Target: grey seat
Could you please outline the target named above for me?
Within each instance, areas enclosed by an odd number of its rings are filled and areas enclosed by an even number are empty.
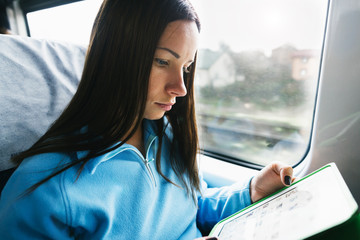
[[[0,154],[0,188],[12,172],[15,166],[10,160],[11,156],[20,152],[30,147],[48,128],[52,123],[61,113],[68,103],[75,92],[81,76],[83,67],[86,50],[86,46],[75,45],[71,44],[53,41],[35,39],[27,37],[4,35],[0,35]]]

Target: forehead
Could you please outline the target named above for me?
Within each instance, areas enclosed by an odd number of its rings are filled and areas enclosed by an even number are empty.
[[[183,20],[178,20],[180,21],[175,21],[168,24],[159,40],[158,47],[163,48],[168,48],[176,52],[181,56],[190,53],[195,54],[196,49],[197,49],[199,33],[195,22]]]

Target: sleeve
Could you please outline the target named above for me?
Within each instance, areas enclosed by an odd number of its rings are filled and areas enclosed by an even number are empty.
[[[214,225],[221,220],[250,205],[251,204],[250,191],[250,185],[252,178],[244,183],[236,183],[232,185],[224,187],[218,188],[208,188],[206,182],[201,178],[201,185],[202,193],[198,197],[198,202],[197,223],[198,227],[203,234],[208,234]]]

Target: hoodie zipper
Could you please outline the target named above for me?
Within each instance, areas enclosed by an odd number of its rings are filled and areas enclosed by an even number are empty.
[[[150,148],[153,143],[157,137],[153,137],[153,138],[150,143],[146,151],[146,158],[144,158],[142,154],[141,154],[137,148],[127,148],[130,150],[134,151],[141,159],[145,165],[146,168],[150,176],[153,186],[155,187],[157,186],[155,178],[152,170],[150,166],[150,164],[153,160],[154,162],[154,158],[153,158],[149,161],[148,157]],[[126,150],[125,148],[124,150]]]
[[[155,187],[156,187],[156,183],[154,175],[152,170],[151,169],[150,164],[149,166],[150,162],[151,162],[154,161],[154,158],[151,159],[151,161],[149,161],[149,158],[148,157],[151,146],[157,137],[153,137],[146,151],[146,159],[144,159],[145,161],[145,165],[149,172],[153,182],[154,186]]]

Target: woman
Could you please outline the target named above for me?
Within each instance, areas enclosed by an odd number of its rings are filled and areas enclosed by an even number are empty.
[[[45,238],[64,239],[74,238],[87,239],[193,239],[208,233],[215,223],[283,186],[292,176],[292,169],[279,163],[270,165],[244,186],[234,186],[218,189],[207,189],[198,172],[196,157],[198,144],[194,107],[193,85],[197,46],[200,24],[195,12],[188,0],[104,0],[95,21],[81,81],[77,91],[72,100],[61,116],[34,146],[12,159],[20,165],[6,185],[0,199],[0,239],[41,239]]]

